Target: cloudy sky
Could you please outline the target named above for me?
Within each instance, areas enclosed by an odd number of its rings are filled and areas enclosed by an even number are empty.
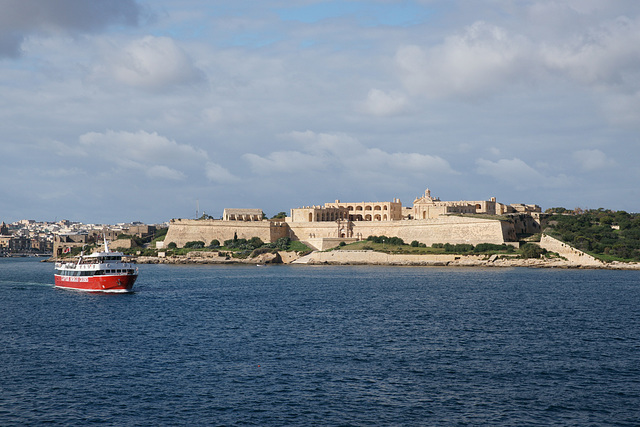
[[[158,222],[195,216],[196,207],[217,218],[228,208],[261,208],[269,216],[291,208],[334,201],[389,201],[397,197],[407,206],[427,188],[443,200],[485,200],[493,196],[503,203],[534,203],[546,208],[558,206],[640,211],[640,2],[627,0],[366,0],[314,1],[254,0],[205,2],[196,0],[0,0],[0,220],[36,219],[112,223],[129,221]]]

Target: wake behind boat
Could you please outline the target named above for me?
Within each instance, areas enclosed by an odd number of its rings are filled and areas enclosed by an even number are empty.
[[[55,264],[55,287],[93,292],[100,292],[123,293],[131,292],[138,275],[138,269],[132,264],[122,260],[124,254],[120,252],[110,251],[105,237],[104,242],[104,251],[84,256],[84,250],[75,262],[59,262]]]

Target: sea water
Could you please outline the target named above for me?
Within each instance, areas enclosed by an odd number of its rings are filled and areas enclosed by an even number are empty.
[[[640,425],[640,271],[342,266],[195,266],[141,265],[134,294],[97,294],[53,289],[53,265],[32,259],[0,259],[0,425],[254,425],[258,426],[305,425]]]

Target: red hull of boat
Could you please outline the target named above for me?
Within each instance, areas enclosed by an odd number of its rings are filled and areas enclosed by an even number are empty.
[[[86,277],[82,276],[65,276],[55,275],[55,286],[61,288],[71,289],[94,292],[131,292],[136,279],[138,275],[115,275],[93,276]]]

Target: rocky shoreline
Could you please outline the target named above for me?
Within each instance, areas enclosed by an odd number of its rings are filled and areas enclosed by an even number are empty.
[[[640,270],[640,263],[628,263],[616,262],[606,263],[585,258],[583,262],[561,258],[553,258],[525,259],[521,258],[495,255],[490,256],[480,255],[419,255],[387,254],[370,251],[333,251],[329,252],[315,252],[293,262],[299,264],[319,265],[323,264],[336,265],[386,265],[409,266],[440,266],[463,267],[489,267],[493,268],[508,267],[593,269]]]
[[[229,254],[216,252],[191,252],[185,255],[162,257],[148,257],[140,256],[134,258],[135,262],[142,264],[242,264],[256,265],[279,264],[312,265],[366,265],[459,267],[508,268],[518,267],[539,268],[586,269],[640,270],[640,263],[631,263],[613,262],[609,263],[599,262],[595,263],[590,259],[583,263],[560,258],[525,259],[514,257],[475,255],[432,255],[388,254],[371,251],[361,251],[337,250],[336,251],[316,252],[303,256],[289,252],[265,253],[252,258],[233,258]]]
[[[278,252],[272,253],[264,253],[255,257],[243,258],[236,258],[225,252],[207,251],[194,251],[183,255],[159,257],[139,256],[131,258],[138,264],[254,264],[258,265],[271,264],[283,264],[289,257]]]

